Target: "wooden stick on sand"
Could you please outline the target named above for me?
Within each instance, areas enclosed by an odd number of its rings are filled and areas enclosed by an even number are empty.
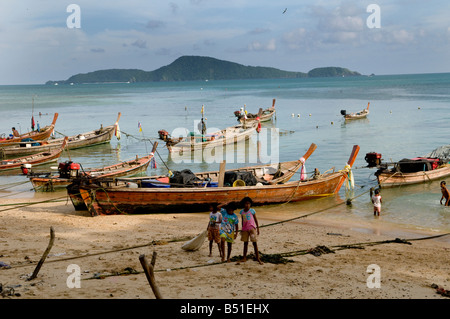
[[[148,262],[144,254],[140,255],[139,258],[140,261],[146,275],[148,281],[157,300],[158,299],[163,299],[158,287],[157,288],[156,282],[154,276],[154,267],[156,260],[156,253],[154,250],[153,254],[151,264],[148,264]]]
[[[55,237],[54,230],[52,226],[50,229],[50,240],[48,245],[45,251],[37,265],[32,275],[26,280],[30,281],[36,278],[40,269],[48,255],[53,245]]]

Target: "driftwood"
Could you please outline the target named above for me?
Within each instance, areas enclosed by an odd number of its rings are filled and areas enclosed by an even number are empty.
[[[158,299],[163,299],[158,287],[157,288],[156,282],[154,276],[154,267],[156,260],[156,252],[153,252],[152,260],[150,264],[148,264],[148,262],[144,254],[140,255],[139,258],[140,261],[146,275],[148,281],[157,300]]]
[[[55,237],[54,230],[52,226],[50,229],[50,240],[48,245],[45,251],[37,265],[33,273],[27,280],[30,281],[34,279],[35,279],[50,251],[53,245]]]

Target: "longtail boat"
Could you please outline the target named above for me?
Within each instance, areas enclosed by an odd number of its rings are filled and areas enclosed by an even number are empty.
[[[366,118],[369,113],[369,110],[370,102],[368,102],[367,108],[364,109],[358,112],[346,113],[346,110],[341,110],[341,115],[343,115],[345,120],[350,120]]]
[[[395,163],[386,163],[381,165],[375,173],[375,175],[381,188],[388,188],[428,182],[441,179],[450,175],[450,165],[448,162],[444,162],[437,158],[417,157],[419,158],[405,159]]]
[[[110,142],[114,134],[119,137],[117,134],[118,128],[118,124],[121,114],[119,111],[115,124],[105,127],[101,126],[98,130],[94,130],[87,132],[71,136],[68,137],[67,149],[71,150],[91,146]],[[49,152],[59,147],[65,137],[40,141],[31,140],[19,142],[14,145],[2,148],[0,148],[0,158],[3,158],[20,155],[27,155],[42,152]]]
[[[38,131],[33,131],[26,133],[19,135],[21,136],[11,138],[11,139],[4,138],[0,138],[0,148],[1,148],[12,145],[18,145],[17,143],[21,142],[23,139],[44,140],[49,138],[53,131],[55,126],[56,121],[58,117],[58,113],[55,113],[54,116],[53,120],[51,124],[42,128]]]
[[[28,177],[33,186],[36,191],[54,191],[58,189],[64,189],[76,179],[82,177],[88,178],[109,177],[115,177],[113,178],[135,175],[146,171],[153,158],[157,145],[155,141],[152,152],[148,155],[143,157],[136,156],[135,159],[100,168],[92,169],[84,171],[80,171],[81,168],[79,164],[70,162],[62,163],[58,166],[59,174],[57,175],[49,176],[51,173],[41,174],[29,174]]]
[[[297,181],[289,181],[295,170],[300,168],[315,148],[314,143],[308,151],[300,160],[289,162],[279,163],[278,168],[273,174],[271,182],[262,183],[266,175],[272,175],[266,171],[271,165],[264,165],[242,168],[241,172],[254,172],[260,182],[253,186],[238,184],[231,186],[223,186],[223,171],[198,173],[194,175],[200,180],[201,185],[190,187],[176,187],[170,183],[164,182],[164,177],[159,178],[155,177],[150,180],[151,187],[145,187],[143,179],[132,179],[136,187],[127,187],[131,180],[89,180],[68,186],[68,192],[76,209],[82,209],[82,205],[77,199],[82,198],[84,205],[92,216],[116,214],[128,214],[162,212],[183,212],[208,211],[210,203],[238,203],[246,196],[251,197],[255,206],[293,202],[334,195],[338,192],[346,179],[359,151],[359,146],[354,146],[348,162],[344,169],[340,171],[314,175],[309,178]],[[211,182],[217,184],[210,187]],[[160,187],[155,187],[160,183]]]
[[[245,124],[241,124],[226,128],[226,129],[211,133],[205,134],[197,134],[191,131],[188,136],[181,139],[170,138],[166,143],[166,145],[170,152],[176,152],[183,153],[181,152],[200,150],[208,148],[221,147],[225,146],[228,144],[234,144],[249,139],[252,134],[256,131],[259,125],[259,121],[255,121]]]
[[[245,111],[243,107],[240,111],[235,111],[234,113],[237,118],[238,121],[242,123],[247,122],[256,121],[258,117],[260,122],[266,122],[271,120],[276,112],[275,105],[276,99],[273,99],[273,103],[271,107],[264,109],[260,108],[259,112],[255,114],[249,113],[245,114]]]
[[[0,171],[4,171],[21,168],[22,166],[27,164],[33,166],[45,164],[50,162],[57,161],[65,147],[66,147],[68,138],[65,138],[58,149],[54,150],[51,152],[44,152],[31,155],[14,159],[0,160]]]

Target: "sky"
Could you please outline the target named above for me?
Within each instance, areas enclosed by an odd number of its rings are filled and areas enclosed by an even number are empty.
[[[171,63],[179,57],[184,55],[207,56],[247,65],[272,67],[288,71],[307,72],[313,68],[331,66],[343,67],[365,74],[402,74],[450,72],[450,0],[391,0],[335,0],[282,0],[276,1],[258,0],[171,0],[167,1],[145,0],[110,0],[106,1],[68,0],[0,0],[0,85],[21,84],[42,84],[49,80],[65,80],[75,74],[113,68],[151,71]]]

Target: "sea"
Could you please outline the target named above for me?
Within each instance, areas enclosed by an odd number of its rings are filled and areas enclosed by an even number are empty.
[[[375,169],[366,167],[365,154],[372,152],[382,153],[383,161],[389,162],[426,155],[440,146],[450,144],[450,73],[433,74],[384,75],[349,77],[318,78],[173,82],[54,85],[16,85],[0,86],[0,134],[9,135],[13,126],[23,134],[31,129],[31,117],[42,127],[51,123],[54,113],[59,113],[55,128],[55,137],[75,135],[114,124],[120,111],[120,139],[113,137],[110,143],[62,153],[60,163],[69,160],[80,163],[85,169],[102,167],[149,154],[154,142],[159,142],[156,154],[156,168],[149,167],[145,175],[159,175],[190,168],[193,172],[217,170],[222,159],[217,156],[205,158],[179,157],[169,153],[163,142],[158,139],[158,131],[163,129],[171,133],[196,131],[199,122],[203,117],[209,130],[222,129],[238,124],[234,112],[243,108],[250,113],[257,113],[260,108],[270,107],[275,98],[276,115],[271,122],[263,123],[261,133],[256,133],[244,145],[228,148],[222,154],[227,163],[227,169],[263,163],[294,160],[302,157],[313,142],[318,146],[305,165],[308,174],[316,168],[321,172],[344,169],[354,145],[361,146],[352,171],[355,185],[353,190],[346,190],[343,186],[338,195],[301,202],[261,207],[257,210],[278,219],[289,218],[319,212],[314,216],[339,224],[354,223],[357,230],[373,232],[384,226],[400,229],[438,233],[450,232],[450,207],[441,206],[439,180],[423,184],[381,190],[383,203],[380,217],[374,217],[369,190],[377,187]],[[7,199],[42,201],[56,195],[34,191],[26,176],[17,171],[0,174],[0,204]],[[370,102],[370,115],[365,119],[344,122],[341,111],[356,112],[366,108]],[[34,168],[41,171],[50,171],[57,163]],[[298,173],[292,180],[298,180]]]

